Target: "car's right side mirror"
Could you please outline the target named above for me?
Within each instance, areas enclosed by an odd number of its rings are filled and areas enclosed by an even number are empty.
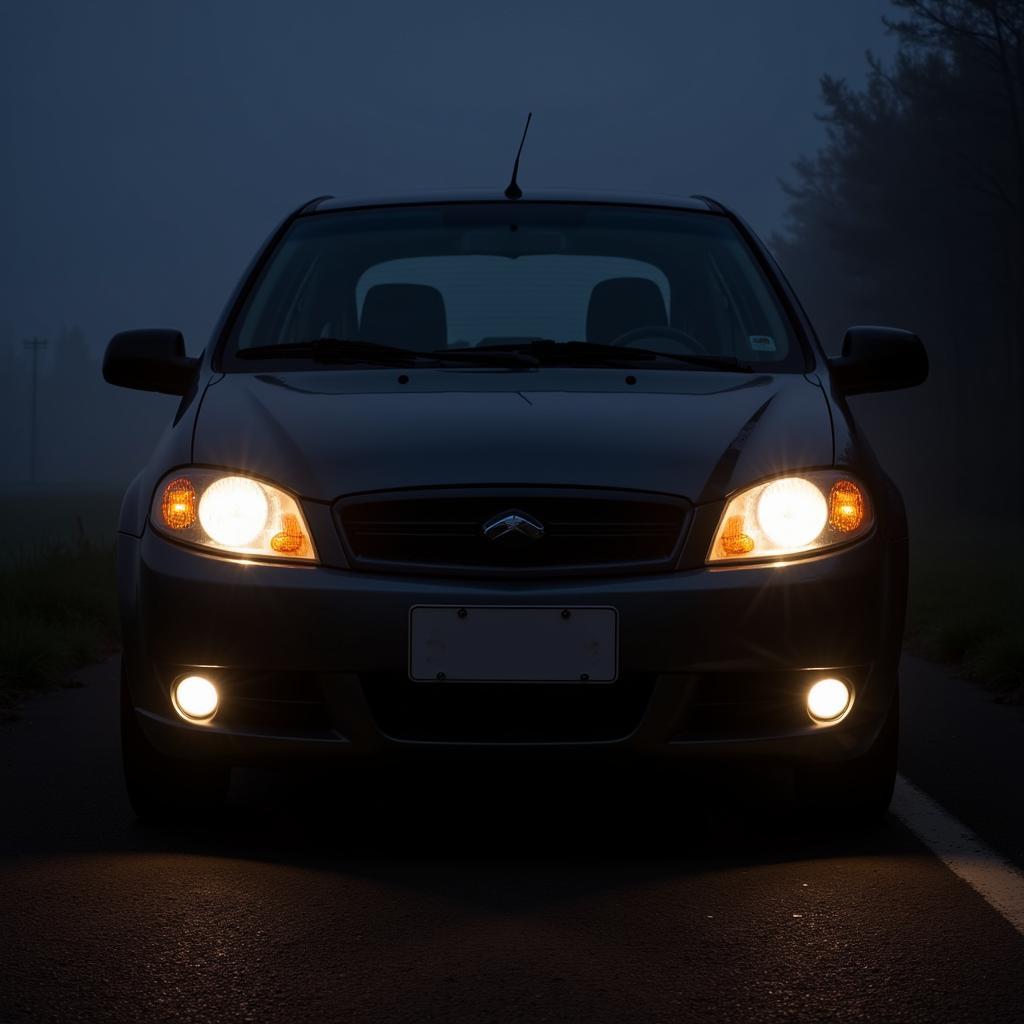
[[[109,383],[122,387],[175,395],[184,395],[195,378],[200,360],[186,356],[184,339],[179,331],[164,329],[148,329],[123,332],[114,336],[108,344],[102,366],[103,377]]]
[[[926,380],[929,368],[928,356],[921,339],[914,333],[896,328],[869,326],[856,326],[848,329],[844,338],[841,357],[829,359],[830,372],[834,385],[844,396],[901,389],[917,386]]]

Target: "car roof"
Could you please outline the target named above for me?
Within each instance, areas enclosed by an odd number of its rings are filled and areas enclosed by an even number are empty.
[[[606,205],[628,205],[679,209],[712,213],[722,213],[721,207],[712,201],[696,196],[685,197],[644,194],[628,194],[545,189],[525,189],[522,198],[514,200],[508,199],[502,191],[490,189],[439,191],[400,195],[352,198],[325,196],[312,201],[301,211],[306,214],[340,210],[392,206],[485,202],[514,203],[545,202],[580,203]]]

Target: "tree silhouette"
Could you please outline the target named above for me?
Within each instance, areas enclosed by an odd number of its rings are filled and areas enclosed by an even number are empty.
[[[1008,504],[1020,515],[1024,510],[1021,452],[1024,448],[1024,366],[1021,349],[1024,338],[1024,0],[892,0],[896,16],[885,21],[898,40],[897,54],[889,67],[869,55],[867,82],[859,91],[828,75],[821,81],[827,139],[820,152],[797,161],[793,180],[783,184],[789,197],[787,231],[773,243],[828,328],[828,341],[836,347],[842,320],[882,319],[904,323],[924,333],[932,356],[934,380],[924,392],[898,408],[874,404],[870,418],[882,440],[897,451],[907,482],[923,492],[939,478],[955,485],[951,490],[965,496],[960,511],[976,511],[980,503],[1005,513]],[[915,411],[912,423],[901,416],[908,407]]]

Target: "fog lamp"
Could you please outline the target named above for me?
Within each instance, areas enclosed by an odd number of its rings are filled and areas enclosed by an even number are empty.
[[[188,721],[197,722],[209,721],[216,713],[220,701],[216,686],[209,680],[202,676],[192,675],[183,678],[176,682],[172,689],[172,702],[179,715]]]
[[[852,703],[852,692],[846,682],[836,678],[825,678],[814,683],[809,689],[806,699],[807,711],[812,720],[821,724],[833,724],[841,720],[848,712]]]

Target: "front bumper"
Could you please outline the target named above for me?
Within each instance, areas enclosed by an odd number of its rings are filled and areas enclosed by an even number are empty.
[[[397,755],[499,751],[686,757],[764,757],[796,762],[853,758],[871,746],[893,701],[905,598],[905,550],[877,533],[839,553],[771,567],[701,569],[629,578],[517,582],[405,578],[322,567],[265,565],[228,561],[176,546],[148,530],[142,538],[120,537],[119,579],[131,700],[152,743],[176,756],[244,761],[312,756]],[[463,711],[490,702],[482,684],[411,685],[406,677],[409,607],[424,604],[613,606],[618,609],[620,682],[599,695],[600,684],[571,684],[544,692],[545,684],[521,684],[500,692],[517,726],[474,730]],[[172,711],[168,688],[180,673],[205,667],[223,683],[224,711],[209,725],[189,725]],[[855,683],[856,699],[852,712],[835,727],[814,726],[803,712],[802,689],[822,672],[841,672]]]

